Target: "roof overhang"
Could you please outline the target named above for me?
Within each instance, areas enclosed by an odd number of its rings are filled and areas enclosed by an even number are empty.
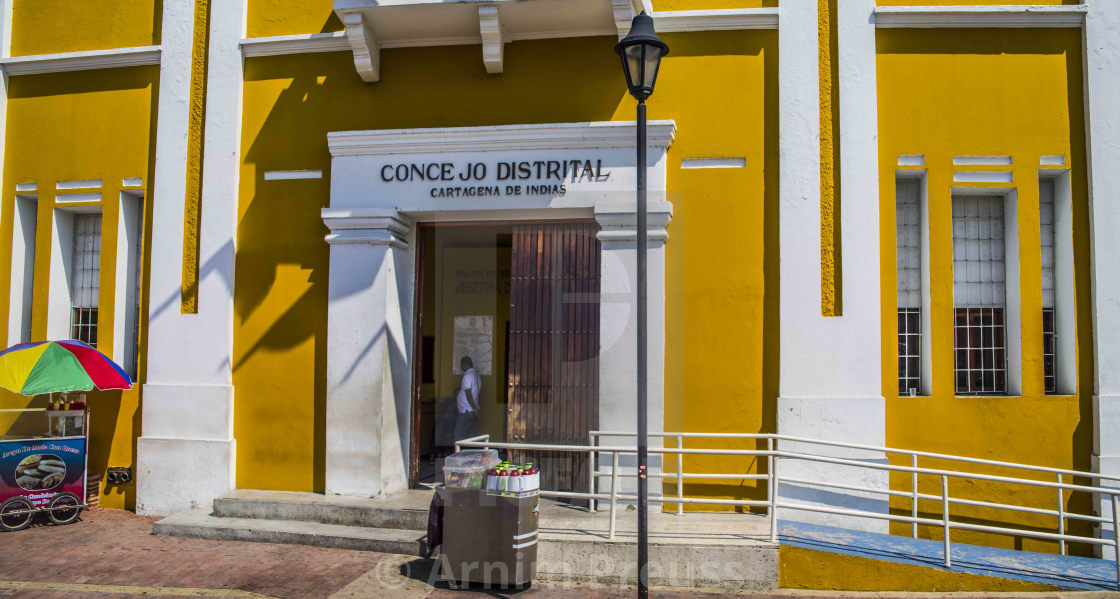
[[[368,83],[379,79],[380,51],[381,47],[482,44],[483,63],[489,73],[502,73],[504,44],[516,40],[612,35],[625,36],[634,15],[644,9],[651,10],[647,0],[503,0],[480,2],[470,1],[408,0],[335,0],[334,9],[343,23],[359,75]]]

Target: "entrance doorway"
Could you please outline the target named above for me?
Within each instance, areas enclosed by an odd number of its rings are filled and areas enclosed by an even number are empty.
[[[418,227],[415,361],[413,380],[410,485],[441,480],[443,456],[453,450],[459,408],[457,394],[463,379],[462,358],[468,356],[481,384],[475,434],[488,434],[493,441],[586,444],[589,431],[598,427],[600,249],[595,222],[550,222],[535,223],[429,224]],[[589,476],[587,458],[573,454],[511,451],[504,456],[517,462],[532,461],[542,466],[542,486],[551,490],[586,490]]]

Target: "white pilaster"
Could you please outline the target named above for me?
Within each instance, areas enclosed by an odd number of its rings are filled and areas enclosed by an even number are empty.
[[[780,175],[781,384],[776,428],[780,434],[882,446],[885,441],[885,412],[881,394],[878,214],[877,133],[875,66],[874,0],[846,0],[839,5],[836,26],[839,37],[839,130],[841,186],[839,204],[841,211],[843,280],[842,317],[821,317],[819,85],[818,72],[818,17],[815,2],[785,3],[782,8],[779,45]],[[784,501],[883,512],[887,510],[886,496],[787,483],[779,490]],[[865,469],[785,459],[781,464],[781,475],[887,489],[886,475]],[[885,532],[886,523],[787,509],[778,517]],[[814,446],[813,452],[872,462],[884,462],[883,453]],[[798,443],[781,443],[783,449],[798,451]]]
[[[595,217],[600,227],[601,259],[600,285],[599,430],[629,432],[637,430],[635,401],[637,396],[636,290],[637,286],[637,224],[636,205],[632,202],[601,202],[595,205]],[[652,433],[664,432],[665,276],[665,247],[668,237],[666,229],[672,217],[673,205],[666,201],[649,201],[647,208],[647,285],[648,327],[647,430]],[[620,438],[602,437],[600,443],[606,445],[634,445],[634,437]],[[652,476],[662,471],[661,455],[649,455],[648,466]],[[622,478],[620,492],[628,493],[636,489],[636,478]],[[636,467],[636,456],[622,456],[620,466],[631,471]],[[608,471],[612,468],[611,456],[603,453],[598,469]],[[648,447],[657,448],[664,446],[661,437],[650,437]],[[659,479],[655,477],[649,491],[653,495],[660,495]]]
[[[239,42],[244,35],[244,5],[240,2],[216,2],[211,6],[201,219],[197,314],[182,314],[180,310],[185,191],[194,7],[192,0],[165,0],[161,41],[162,50],[153,205],[147,380],[143,390],[143,436],[138,439],[137,512],[160,515],[195,505],[206,505],[235,485],[235,443],[233,437],[232,342],[234,249],[237,209],[242,69]]]
[[[372,496],[390,494],[407,488],[413,319],[414,254],[409,245],[413,236],[410,220],[394,211],[375,208],[341,209],[323,209],[322,216],[331,233],[326,238],[330,246],[330,261],[327,345],[327,426],[325,487],[327,493]]]
[[[8,340],[10,345],[22,341],[22,332],[24,328],[24,321],[30,322],[30,306],[24,307],[23,296],[25,284],[24,266],[22,262],[17,264],[16,259],[22,257],[24,253],[16,251],[15,244],[21,236],[13,226],[13,247],[10,283],[9,321]],[[3,189],[3,177],[5,152],[8,87],[8,74],[0,69],[0,189]],[[0,0],[0,58],[6,58],[10,56],[12,28],[12,15],[14,0]],[[17,227],[26,221],[19,215],[21,204],[17,199],[13,212],[13,222]],[[17,287],[21,297],[16,297]],[[32,245],[32,257],[34,253]]]
[[[1115,166],[1120,163],[1120,105],[1115,101],[1120,95],[1120,29],[1120,3],[1103,0],[1089,2],[1084,32],[1085,48],[1089,196],[1091,225],[1091,277],[1095,352],[1094,427],[1094,465],[1099,473],[1120,476],[1120,371],[1115,366],[1120,363],[1120,273],[1115,266],[1115,257],[1120,251],[1120,212],[1116,209],[1120,195],[1120,171]],[[1108,520],[1113,515],[1108,497],[1100,497],[1100,514]],[[1104,525],[1101,535],[1107,538],[1115,537],[1111,525]],[[1112,548],[1102,548],[1103,557],[1112,558]],[[1120,483],[1112,482],[1103,486],[1120,487]]]

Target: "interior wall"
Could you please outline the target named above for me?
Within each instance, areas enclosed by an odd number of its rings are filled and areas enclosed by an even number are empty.
[[[427,254],[425,294],[429,298],[424,305],[424,335],[434,335],[436,344],[434,369],[435,383],[422,388],[423,400],[429,401],[435,398],[453,398],[463,375],[453,373],[461,357],[453,354],[454,316],[489,315],[493,317],[492,367],[489,374],[480,374],[481,385],[479,434],[490,434],[492,440],[505,441],[505,370],[506,330],[510,315],[509,275],[510,271],[510,226],[446,226],[429,228],[432,253]]]

